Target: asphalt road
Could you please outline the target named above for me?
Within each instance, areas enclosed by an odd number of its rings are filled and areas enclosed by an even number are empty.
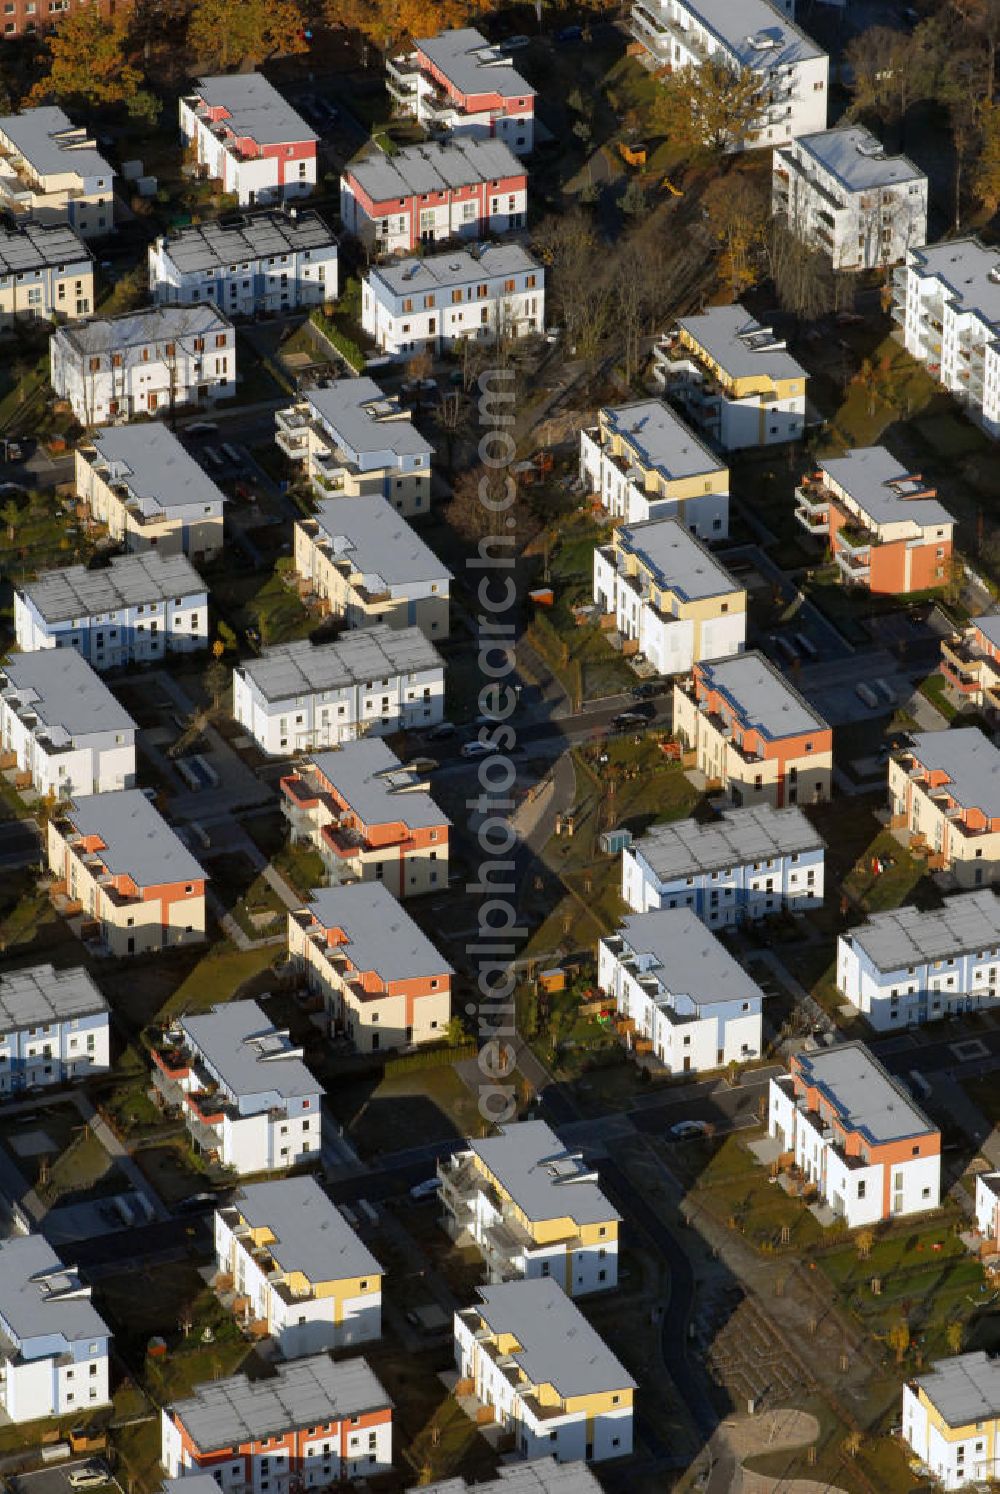
[[[41,836],[34,820],[18,820],[0,823],[0,866],[10,868],[37,864],[40,860],[42,852]]]

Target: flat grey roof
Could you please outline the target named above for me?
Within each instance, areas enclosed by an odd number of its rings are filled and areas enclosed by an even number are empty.
[[[48,1242],[39,1234],[13,1236],[0,1242],[0,1314],[19,1346],[30,1340],[51,1336],[72,1342],[106,1339],[111,1331],[93,1305],[88,1288],[83,1287],[75,1270],[65,1267]]]
[[[520,245],[512,241],[498,244],[485,244],[474,253],[467,249],[456,249],[446,253],[396,261],[391,264],[372,266],[368,273],[371,283],[381,282],[393,296],[404,296],[413,290],[445,288],[532,271],[544,276],[544,268]]]
[[[207,337],[232,330],[232,324],[212,304],[156,306],[127,311],[114,316],[71,323],[61,326],[55,335],[67,342],[79,355],[96,355],[170,341],[181,341],[197,336]],[[155,427],[151,424],[132,427],[141,435]],[[115,429],[122,431],[130,428],[123,426]]]
[[[714,823],[701,824],[691,819],[651,826],[633,846],[633,850],[642,855],[656,876],[664,883],[696,874],[767,860],[777,856],[825,848],[825,843],[799,806],[777,809],[767,804],[727,811]]]
[[[98,853],[110,875],[127,875],[141,888],[162,884],[204,881],[206,873],[176,833],[139,789],[127,789],[76,797],[67,804],[64,816],[82,837],[99,837],[105,848]]]
[[[585,1462],[558,1463],[552,1458],[501,1467],[496,1478],[472,1485],[459,1475],[426,1487],[425,1494],[602,1494],[602,1487]],[[191,1494],[211,1494],[211,1491],[194,1490]]]
[[[199,98],[210,109],[224,108],[226,116],[223,122],[235,138],[249,137],[259,144],[297,143],[315,141],[319,138],[281,94],[258,72],[243,74],[216,75],[199,79],[190,97]]]
[[[71,1018],[107,1012],[108,1004],[87,970],[81,967],[56,970],[48,963],[0,975],[0,1032],[7,1034],[41,1023],[62,1022]]]
[[[114,556],[106,568],[92,569],[79,565],[44,572],[36,580],[25,583],[20,589],[47,623],[58,623],[175,598],[207,595],[207,586],[187,557],[181,554],[168,555],[152,550],[141,554]]]
[[[995,611],[970,619],[970,625],[976,630],[991,644],[996,647],[1000,647],[1000,611]]]
[[[713,661],[701,661],[697,667],[703,672],[706,683],[724,695],[744,725],[758,731],[771,741],[817,729],[824,731],[830,729],[824,721],[760,651],[750,651],[740,655]]]
[[[615,932],[636,956],[649,955],[653,962],[647,973],[658,980],[670,997],[686,996],[699,1008],[736,1000],[763,999],[761,988],[689,907],[673,908],[628,915]]]
[[[703,474],[726,473],[725,463],[707,448],[665,401],[651,398],[613,407],[605,407],[601,412],[607,430],[623,438],[644,467],[656,469],[668,481],[676,481]]]
[[[989,1356],[981,1350],[936,1361],[928,1372],[915,1377],[912,1383],[920,1387],[948,1426],[955,1429],[1000,1415],[1000,1358]]]
[[[381,492],[322,500],[311,516],[329,547],[331,557],[343,557],[363,578],[367,588],[377,593],[384,586],[403,589],[410,583],[447,582],[452,578],[450,572]]]
[[[414,47],[423,54],[459,92],[466,95],[496,93],[505,98],[534,97],[534,90],[514,67],[509,55],[499,46],[491,46],[476,28],[458,28],[440,32],[435,37],[414,39]]]
[[[955,304],[960,310],[975,313],[994,328],[1000,323],[1000,248],[984,246],[975,236],[924,246],[911,250],[909,265],[918,273],[939,278],[950,292]]]
[[[72,229],[63,224],[43,225],[28,222],[15,228],[0,227],[0,275],[27,273],[45,267],[64,267],[79,266],[85,262],[92,266],[93,257],[90,251]]]
[[[369,152],[344,167],[343,179],[355,182],[376,204],[418,195],[525,176],[526,169],[522,161],[500,140],[457,137],[444,141],[405,146],[389,156],[373,143]]]
[[[675,593],[684,601],[702,600],[743,590],[740,584],[695,535],[676,519],[662,518],[617,527],[616,544],[641,560],[659,584]]]
[[[886,156],[881,142],[867,128],[857,125],[842,125],[834,128],[798,137],[795,143],[851,192],[890,186],[909,181],[926,181],[926,175],[905,155]]]
[[[372,378],[362,376],[337,380],[325,388],[315,387],[305,392],[304,399],[321,422],[329,426],[337,441],[355,461],[370,453],[387,451],[397,456],[418,456],[430,458],[434,449],[414,425],[408,411],[402,410],[396,397],[386,395]]]
[[[928,771],[940,770],[948,776],[947,792],[963,809],[978,808],[990,819],[1000,818],[1000,752],[978,727],[968,726],[946,731],[911,734],[912,754],[918,763]]]
[[[842,937],[858,946],[880,971],[889,972],[923,963],[1000,947],[1000,901],[989,888],[951,896],[940,909],[923,910],[909,905],[879,913]]]
[[[180,1017],[179,1024],[185,1039],[192,1049],[198,1051],[217,1073],[234,1098],[274,1092],[286,1099],[317,1095],[320,1087],[286,1033],[277,1028],[253,999],[218,1004],[207,1013]]]
[[[105,427],[94,433],[91,439],[97,461],[109,464],[113,474],[106,480],[124,484],[145,517],[170,516],[192,506],[221,506],[227,501],[225,495],[164,422],[152,422]],[[84,457],[94,463],[84,450]]]
[[[902,1084],[887,1072],[865,1045],[859,1042],[848,1042],[814,1052],[800,1052],[794,1059],[804,1081],[822,1091],[848,1130],[861,1133],[873,1143],[884,1143],[935,1132],[936,1128],[913,1100]]]
[[[74,126],[62,109],[56,106],[44,106],[0,118],[0,129],[28,164],[41,176],[76,172],[82,177],[112,178],[114,174],[113,169],[95,147],[84,126]]]
[[[804,60],[824,56],[823,49],[766,0],[684,0],[686,8],[737,57],[742,66],[756,69],[785,67]],[[755,38],[772,43],[758,49],[753,43]]]
[[[350,1277],[382,1274],[382,1268],[314,1178],[305,1175],[258,1183],[240,1188],[221,1212],[233,1207],[251,1229],[269,1228],[276,1238],[265,1246],[269,1254],[285,1272],[302,1272],[312,1284]]]
[[[287,212],[268,212],[228,223],[212,222],[187,226],[162,236],[156,242],[156,248],[167,255],[181,274],[194,274],[273,256],[302,253],[306,251],[336,249],[338,240],[316,212],[298,210],[294,218]]]
[[[917,527],[954,524],[954,517],[938,502],[919,475],[906,468],[883,446],[852,449],[841,457],[820,459],[818,469],[824,472],[850,496],[873,525],[911,523]]]
[[[592,1169],[584,1165],[580,1154],[569,1151],[543,1120],[528,1120],[499,1126],[497,1135],[478,1140],[470,1139],[469,1146],[532,1222],[568,1217],[580,1225],[619,1220],[620,1216],[602,1193]]]
[[[419,774],[405,767],[383,738],[370,736],[343,743],[338,749],[314,754],[307,760],[332,786],[366,825],[400,822],[413,829],[450,825],[450,820],[423,785],[425,781]]]
[[[96,734],[136,732],[136,723],[101,678],[75,649],[54,649],[50,648],[12,655],[0,665],[0,696],[12,705],[16,696],[18,703],[17,713],[22,719],[30,714],[35,715],[42,730],[34,732],[36,736],[47,735],[55,748],[65,747],[81,738]]]
[[[239,668],[266,700],[272,703],[304,693],[320,692],[407,673],[445,668],[441,656],[419,628],[390,629],[386,624],[351,631],[334,642],[314,646],[307,639],[265,649],[259,657],[243,661]]]
[[[550,1277],[520,1280],[477,1288],[481,1300],[475,1309],[496,1334],[512,1334],[522,1347],[508,1356],[523,1370],[532,1386],[551,1384],[563,1398],[636,1387],[634,1381],[567,1294]]]
[[[788,351],[785,342],[738,304],[711,307],[702,313],[678,319],[677,326],[685,330],[727,375],[735,379],[759,375],[778,380],[807,378],[807,372]]]
[[[175,1479],[164,1479],[160,1486],[160,1494],[218,1494],[219,1485],[210,1473],[188,1471],[185,1477],[179,1477]]]
[[[450,975],[453,969],[383,883],[374,881],[314,889],[306,906],[324,929],[341,928],[346,937],[340,947],[359,972],[373,971],[385,982]]]

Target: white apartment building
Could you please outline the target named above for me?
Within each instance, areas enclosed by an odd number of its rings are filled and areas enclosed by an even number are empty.
[[[66,224],[82,238],[103,237],[114,230],[114,170],[97,150],[93,139],[82,126],[75,126],[60,108],[47,105],[0,118],[0,206],[16,220],[26,220],[43,225]]]
[[[616,933],[602,938],[598,946],[598,987],[613,998],[630,1047],[641,1041],[670,1073],[701,1073],[760,1056],[762,1048],[762,990],[688,906],[627,915]]]
[[[66,798],[74,794],[98,794],[132,787],[136,780],[136,723],[86,661],[75,651],[46,649],[14,655],[0,665],[0,761],[30,777],[31,786],[40,797]]]
[[[709,928],[729,927],[787,909],[794,912],[823,905],[825,843],[798,806],[778,809],[764,803],[743,809],[729,809],[710,824],[701,824],[691,819],[655,825],[622,851],[622,898],[635,913],[682,907],[690,907]]]
[[[938,1487],[951,1491],[992,1483],[1000,1473],[1000,1361],[982,1350],[934,1361],[929,1370],[904,1383],[902,1395],[902,1438],[915,1458],[926,1467]]]
[[[155,307],[58,328],[50,340],[50,380],[55,394],[69,403],[78,422],[87,427],[131,420],[141,414],[168,414],[176,407],[230,398],[236,393],[236,349],[234,328],[213,306]]]
[[[200,173],[220,182],[223,192],[234,194],[241,207],[274,204],[309,196],[317,181],[317,136],[264,76],[252,71],[199,79],[191,93],[179,99],[180,133]]]
[[[148,250],[149,289],[158,305],[212,303],[231,317],[281,314],[334,301],[338,294],[338,250],[336,238],[316,212],[293,209],[289,212],[262,213],[235,223],[210,222],[184,227],[157,238]]]
[[[442,132],[453,138],[498,138],[519,155],[530,153],[533,147],[535,92],[515,68],[509,52],[502,45],[494,46],[474,27],[441,31],[435,37],[414,39],[411,51],[386,59],[386,87],[399,112],[416,118],[431,133]]]
[[[98,672],[128,664],[160,660],[170,654],[191,652],[208,646],[208,589],[185,555],[167,555],[158,549],[147,553],[113,557],[107,567],[95,570],[79,565],[44,572],[34,581],[25,582],[14,593],[15,637],[20,651],[73,648]]]
[[[110,1032],[108,1003],[84,967],[55,970],[50,964],[43,964],[0,975],[0,1100],[36,1086],[56,1085],[83,1079],[110,1069]]]
[[[94,308],[94,268],[92,255],[74,231],[65,225],[43,225],[27,222],[13,229],[0,226],[0,328],[8,328],[19,321],[60,319],[70,321],[91,315]]]
[[[233,715],[267,755],[284,756],[332,747],[370,733],[384,735],[407,729],[422,729],[442,722],[444,705],[444,664],[438,652],[417,627],[394,630],[382,624],[352,632],[329,644],[314,645],[305,640],[265,649],[259,657],[242,662],[233,672]]]
[[[484,244],[475,253],[465,249],[371,268],[363,281],[361,325],[383,353],[399,359],[424,350],[434,355],[458,347],[467,338],[493,343],[499,338],[516,339],[544,330],[545,269],[519,244],[507,243],[498,245]]]
[[[585,1463],[579,1462],[557,1463],[551,1458],[540,1458],[530,1462],[517,1462],[500,1467],[495,1478],[485,1482],[477,1480],[474,1484],[459,1476],[427,1486],[425,1494],[602,1494],[602,1487]]]

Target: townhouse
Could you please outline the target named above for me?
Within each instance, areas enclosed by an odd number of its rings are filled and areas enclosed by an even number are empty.
[[[931,868],[949,872],[957,888],[970,889],[1000,880],[1000,750],[976,727],[969,726],[946,732],[928,732],[911,735],[906,748],[889,759],[888,786],[893,828],[908,830],[910,848],[929,855]]]
[[[994,720],[1000,708],[1000,612],[991,612],[971,619],[963,632],[941,640],[941,669],[948,691],[958,703],[966,702],[977,707]]]
[[[56,1085],[79,1080],[110,1069],[110,1024],[108,1004],[88,972],[82,967],[57,970],[47,963],[0,975],[0,1099],[34,1087]]]
[[[460,1381],[503,1429],[513,1434],[516,1450],[526,1458],[553,1457],[559,1462],[583,1459],[590,1463],[629,1455],[632,1450],[634,1381],[560,1286],[552,1279],[536,1278],[478,1287],[479,1303],[454,1314],[454,1350]]]
[[[828,1049],[791,1055],[789,1073],[769,1082],[768,1135],[777,1141],[781,1154],[791,1154],[807,1186],[815,1187],[819,1199],[851,1229],[935,1209],[940,1203],[941,1135],[915,1103],[903,1084],[887,1072],[863,1044],[850,1041]]]
[[[79,565],[44,572],[34,581],[25,582],[14,591],[15,642],[21,651],[74,649],[97,671],[166,658],[168,654],[193,652],[208,646],[208,593],[205,583],[185,556],[152,550],[144,554],[114,556],[107,567],[95,570]]]
[[[825,843],[798,806],[777,809],[765,802],[743,809],[727,810],[711,823],[702,824],[690,819],[650,826],[641,837],[622,850],[622,898],[635,913],[682,907],[690,907],[709,928],[730,927],[785,910],[796,912],[823,905]]]
[[[517,243],[479,246],[475,252],[465,249],[370,268],[363,282],[361,324],[382,353],[397,359],[424,350],[434,355],[460,347],[467,338],[489,343],[519,339],[544,329],[545,268]]]
[[[223,192],[235,195],[240,206],[262,206],[300,199],[312,193],[317,179],[317,136],[263,75],[253,71],[199,79],[190,94],[179,98],[179,131],[199,174],[219,181]]]
[[[288,914],[288,953],[293,966],[308,988],[322,997],[331,1033],[346,1036],[359,1052],[368,1053],[443,1041],[451,1016],[452,968],[382,882],[342,884],[316,890],[303,908]]]
[[[1000,1473],[1000,1361],[981,1350],[935,1361],[928,1371],[904,1383],[902,1394],[902,1437],[914,1456],[924,1464],[940,1488],[951,1491],[994,1480]]]
[[[572,1297],[615,1288],[618,1283],[618,1249],[621,1218],[600,1189],[597,1173],[585,1164],[580,1154],[568,1151],[544,1120],[529,1120],[499,1125],[494,1136],[469,1140],[466,1148],[438,1161],[439,1195],[447,1231],[459,1244],[473,1243],[483,1258],[490,1282],[550,1277]]]
[[[769,803],[779,809],[787,805],[817,803],[829,798],[832,787],[832,729],[761,653],[753,651],[726,660],[695,663],[690,680],[675,683],[673,694],[674,733],[695,755],[696,765],[710,784],[717,784],[736,806]]]
[[[496,1478],[483,1482],[469,1483],[461,1476],[427,1486],[426,1494],[602,1494],[601,1486],[586,1464],[579,1462],[560,1464],[549,1458],[541,1458],[529,1463],[520,1462],[500,1467]]]
[[[492,46],[474,27],[442,31],[433,37],[413,39],[411,50],[386,59],[386,86],[397,112],[414,118],[430,132],[443,132],[452,138],[498,139],[520,156],[531,152],[534,141],[535,91],[517,70],[503,46]]]
[[[670,1073],[699,1073],[758,1057],[762,1050],[762,990],[687,905],[627,915],[614,935],[602,937],[598,946],[598,987],[616,1002],[620,1032],[634,1051],[651,1053]]]
[[[522,163],[501,139],[460,139],[405,146],[388,156],[376,146],[346,167],[340,182],[340,213],[345,229],[377,253],[411,253],[421,246],[456,239],[480,239],[525,228],[527,217],[527,173]]]
[[[205,872],[174,831],[140,790],[131,790],[76,797],[59,805],[47,828],[47,864],[57,881],[53,890],[67,899],[67,909],[82,913],[84,936],[92,935],[102,952],[121,957],[201,942],[205,937]]]
[[[0,227],[0,329],[6,329],[23,320],[74,320],[91,315],[94,308],[94,268],[92,255],[74,231],[65,225],[43,225],[27,222],[12,228]]]
[[[302,1049],[293,1045],[286,1030],[276,1028],[254,999],[218,1004],[205,1014],[180,1017],[165,1030],[162,1041],[152,1048],[152,1079],[167,1106],[179,1108],[195,1147],[239,1175],[285,1170],[302,1163],[320,1162],[322,1143],[321,1087],[302,1060]]]
[[[8,1419],[16,1424],[57,1416],[85,1416],[110,1403],[109,1380],[110,1330],[91,1302],[91,1287],[83,1283],[75,1268],[65,1266],[41,1234],[14,1235],[0,1242],[0,1407]]]
[[[387,396],[371,378],[364,376],[331,381],[326,387],[307,390],[296,404],[276,413],[276,441],[280,450],[293,461],[301,463],[317,500],[336,495],[353,496],[376,493],[388,500],[397,511],[407,517],[429,511],[431,499],[431,460],[434,450],[413,424],[411,412],[401,407],[397,396]]]
[[[315,211],[257,213],[238,222],[210,222],[184,227],[157,238],[148,250],[149,289],[157,304],[211,302],[231,317],[281,314],[334,301],[338,294],[338,249],[336,237]]]
[[[580,431],[580,482],[610,514],[631,524],[662,518],[674,518],[702,540],[728,538],[729,494],[729,470],[663,400],[647,399],[598,410],[598,425]]]
[[[653,347],[652,380],[682,406],[686,418],[712,443],[725,451],[774,445],[803,438],[805,428],[807,372],[787,350],[787,343],[738,304],[710,307],[702,313],[678,319],[675,329]]]
[[[29,221],[42,225],[65,224],[82,239],[109,235],[114,229],[114,170],[98,151],[86,128],[74,125],[59,107],[45,106],[0,118],[0,207],[15,220]]]
[[[352,632],[332,643],[316,645],[304,640],[262,650],[261,656],[244,661],[233,670],[233,715],[267,755],[290,755],[336,746],[367,734],[386,735],[402,730],[420,730],[442,722],[444,705],[444,666],[440,654],[417,627],[394,630],[381,624]]]
[[[234,327],[213,306],[157,307],[125,312],[112,317],[57,328],[50,340],[50,378],[55,395],[67,401],[80,424],[90,426],[131,420],[142,414],[170,414],[178,407],[234,397],[236,389],[236,351]]]
[[[288,821],[292,841],[308,841],[319,851],[331,883],[379,881],[398,899],[448,887],[450,821],[431,796],[427,779],[403,763],[381,738],[367,737],[343,743],[336,751],[313,754],[281,781],[282,809]]]
[[[184,555],[206,562],[216,557],[223,548],[225,496],[169,427],[158,422],[133,426],[121,425],[95,432],[75,453],[75,482],[77,494],[92,518],[107,526],[109,537],[119,542],[130,554],[147,555],[154,550],[173,557]]]
[[[983,1238],[981,1252],[991,1254],[1000,1253],[1000,1171],[979,1172],[975,1178],[974,1212],[977,1230]]]
[[[136,782],[136,723],[82,656],[72,649],[61,651],[46,649],[13,655],[0,666],[0,763],[26,777],[39,797],[64,799],[76,793],[100,795],[112,790],[130,790]]]
[[[392,1460],[392,1402],[364,1358],[354,1357],[336,1363],[324,1353],[278,1365],[274,1377],[250,1381],[244,1373],[195,1385],[191,1396],[161,1410],[161,1464],[171,1478],[184,1478],[183,1492],[187,1494],[189,1477],[202,1473],[211,1475],[223,1494],[290,1494],[301,1487],[325,1488],[340,1481],[389,1472]]]
[[[694,535],[675,519],[658,519],[615,527],[610,545],[594,548],[593,597],[601,611],[612,624],[623,651],[652,663],[659,675],[687,674],[697,660],[720,658],[742,652],[746,645],[747,593]]]
[[[772,212],[802,241],[823,251],[837,271],[868,270],[905,261],[909,248],[927,242],[928,177],[905,156],[886,156],[883,144],[862,125],[845,125],[801,136],[774,150],[772,166]]]
[[[274,1340],[286,1361],[380,1338],[382,1268],[314,1178],[306,1175],[243,1186],[213,1216],[218,1289],[233,1294],[233,1311],[255,1337],[261,1333]]]
[[[883,446],[853,449],[842,457],[822,459],[816,470],[804,477],[796,491],[796,518],[808,533],[819,536],[829,547],[844,583],[862,587],[874,593],[900,595],[946,585],[953,551],[954,517],[936,500],[936,490],[906,468]]]

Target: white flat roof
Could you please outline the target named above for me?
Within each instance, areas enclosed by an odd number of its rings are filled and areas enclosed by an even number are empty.
[[[814,1052],[801,1052],[795,1056],[795,1065],[803,1083],[820,1089],[847,1129],[861,1134],[875,1145],[936,1132],[936,1128],[912,1099],[901,1083],[886,1071],[866,1046],[859,1042],[849,1042]]]
[[[763,991],[689,906],[674,909],[653,910],[627,916],[615,931],[626,947],[637,956],[649,956],[652,962],[644,973],[654,976],[670,997],[687,996],[697,1008],[710,1007],[714,1004],[754,998],[763,1001]]]
[[[619,526],[615,532],[616,546],[639,559],[660,586],[674,593],[683,601],[703,600],[742,591],[741,585],[686,526],[672,517]]]
[[[949,896],[941,908],[928,910],[907,906],[878,913],[841,937],[863,950],[878,970],[886,972],[904,969],[924,963],[982,951],[986,954],[1000,948],[1000,899],[987,888]]]
[[[704,474],[726,473],[726,467],[722,460],[703,443],[665,401],[651,398],[613,407],[604,407],[601,412],[606,431],[622,438],[632,450],[643,467],[656,469],[667,481],[676,481]]]
[[[276,1092],[284,1099],[314,1096],[320,1091],[319,1082],[311,1073],[285,1032],[275,1027],[256,1001],[248,999],[219,1004],[206,1013],[180,1017],[179,1025],[190,1048],[201,1054],[219,1075],[233,1097],[239,1097]]]
[[[843,125],[827,130],[797,137],[796,144],[851,192],[890,186],[909,181],[926,181],[926,175],[908,157],[901,155],[887,156],[881,142],[865,127],[858,125]]]
[[[906,468],[883,445],[851,449],[843,457],[821,459],[817,467],[843,489],[873,525],[908,523],[920,528],[936,525],[952,526],[956,520],[935,497],[919,475]]]
[[[702,313],[677,319],[677,326],[689,334],[726,375],[733,379],[761,376],[776,380],[807,379],[807,372],[788,351],[786,343],[738,304],[709,307]]]
[[[135,734],[137,724],[112,693],[105,682],[75,649],[46,648],[12,655],[0,665],[0,696],[22,720],[29,716],[37,717],[36,737],[46,736],[54,749],[68,748],[87,737],[116,733]]]
[[[968,726],[941,732],[937,731],[912,734],[910,740],[913,758],[927,771],[942,771],[947,777],[946,791],[964,809],[979,808],[990,820],[1000,818],[1000,751],[978,727]]]
[[[815,730],[827,731],[828,725],[760,651],[750,651],[744,654],[718,660],[701,661],[696,667],[707,685],[724,696],[744,726],[758,731],[770,741]]]
[[[916,248],[910,251],[909,265],[919,274],[932,276],[942,281],[958,310],[975,314],[993,327],[1000,323],[1000,248],[984,246],[975,236]]]

